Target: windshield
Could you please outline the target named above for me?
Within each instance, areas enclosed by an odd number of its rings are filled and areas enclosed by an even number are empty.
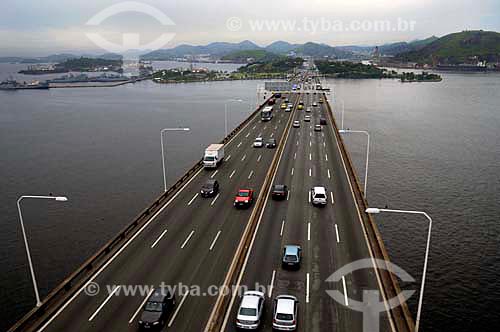
[[[162,310],[162,304],[159,302],[147,302],[145,306],[145,311],[157,312],[161,312]]]
[[[288,262],[292,262],[297,261],[297,257],[294,255],[286,255],[285,257],[285,261]]]
[[[247,197],[249,196],[249,192],[244,191],[240,191],[238,194],[238,196],[243,197]]]
[[[203,159],[206,161],[215,161],[215,157],[213,156],[207,156]]]
[[[242,307],[240,310],[239,314],[245,316],[256,316],[257,314],[257,310],[253,308],[246,308]]]
[[[321,199],[325,198],[325,195],[323,194],[317,194],[316,193],[315,198],[321,198]]]

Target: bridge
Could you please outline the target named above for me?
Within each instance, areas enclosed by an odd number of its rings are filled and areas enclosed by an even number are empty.
[[[125,228],[56,288],[37,306],[8,331],[137,331],[139,318],[145,301],[152,292],[149,288],[130,294],[126,293],[128,286],[197,285],[201,293],[185,292],[177,295],[175,308],[165,321],[165,330],[180,331],[235,331],[236,314],[241,296],[235,292],[207,294],[213,286],[237,289],[244,286],[252,290],[257,284],[265,286],[266,306],[260,330],[272,331],[272,299],[281,294],[289,294],[298,297],[298,328],[304,331],[363,331],[363,314],[352,307],[355,301],[363,302],[364,290],[378,290],[382,301],[401,300],[398,282],[388,266],[375,266],[376,258],[390,262],[374,220],[365,211],[368,206],[351,161],[338,130],[331,107],[323,91],[309,90],[285,94],[293,105],[291,112],[279,109],[282,99],[278,99],[273,119],[267,122],[261,122],[260,111],[267,103],[262,104],[241,124],[222,141],[225,145],[225,160],[216,170],[205,170],[199,162],[140,214]],[[404,302],[380,314],[380,331],[413,331],[415,325]],[[281,266],[283,246],[296,243],[302,247],[302,264],[298,271],[284,270]],[[255,190],[255,200],[251,208],[245,210],[233,208],[235,194],[241,187]],[[333,273],[347,264],[367,258],[374,265],[341,276],[338,280],[327,281]],[[315,186],[325,186],[329,200],[324,208],[312,207],[309,189]],[[200,188],[208,179],[217,179],[220,184],[220,193],[210,198],[200,197]],[[289,190],[282,201],[271,200],[272,184],[286,184]],[[254,138],[276,138],[276,149],[253,148]],[[344,296],[338,301],[328,295],[327,290],[336,290]],[[313,129],[322,118],[327,120],[319,132]],[[304,110],[297,109],[300,100],[304,101]],[[296,119],[300,121],[299,129],[291,125]],[[311,116],[311,122],[304,122],[305,113]]]

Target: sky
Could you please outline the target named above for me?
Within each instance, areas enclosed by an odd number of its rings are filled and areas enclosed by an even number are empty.
[[[237,42],[249,40],[263,46],[279,39],[293,43],[318,42],[334,46],[349,45],[380,45],[386,43],[427,38],[432,35],[441,36],[454,32],[478,29],[500,31],[500,0],[283,0],[254,0],[250,1],[210,0],[141,0],[133,1],[109,0],[1,0],[0,21],[0,56],[43,56],[62,52],[101,53],[129,48],[144,49],[172,48],[180,44],[201,45],[216,41]]]

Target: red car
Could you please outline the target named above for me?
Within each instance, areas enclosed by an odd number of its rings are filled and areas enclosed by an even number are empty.
[[[253,202],[254,198],[254,191],[251,189],[240,189],[237,194],[235,198],[234,205],[237,208],[241,208],[239,207],[245,208],[249,207]]]

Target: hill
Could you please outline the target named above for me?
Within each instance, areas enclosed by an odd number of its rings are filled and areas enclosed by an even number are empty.
[[[449,64],[454,65],[464,63],[476,63],[479,61],[496,62],[500,62],[500,33],[489,31],[477,30],[479,31],[465,31],[457,33],[453,33],[440,38],[432,42],[417,50],[407,52],[403,52],[397,55],[397,58],[402,61],[432,64],[432,63]]]
[[[260,49],[255,50],[248,50],[238,51],[232,52],[222,57],[221,60],[230,61],[236,63],[258,62],[271,61],[279,58],[279,55]],[[250,61],[248,60],[253,59]]]
[[[269,62],[265,62],[253,63],[247,65],[239,68],[238,71],[242,73],[284,73],[291,72],[295,68],[301,67],[304,61],[302,58],[280,57],[280,58]]]
[[[421,40],[417,40],[410,42],[400,42],[388,44],[383,45],[379,46],[379,50],[380,54],[385,55],[393,56],[405,52],[416,51],[421,49],[431,43],[438,39],[438,37],[434,36]]]

